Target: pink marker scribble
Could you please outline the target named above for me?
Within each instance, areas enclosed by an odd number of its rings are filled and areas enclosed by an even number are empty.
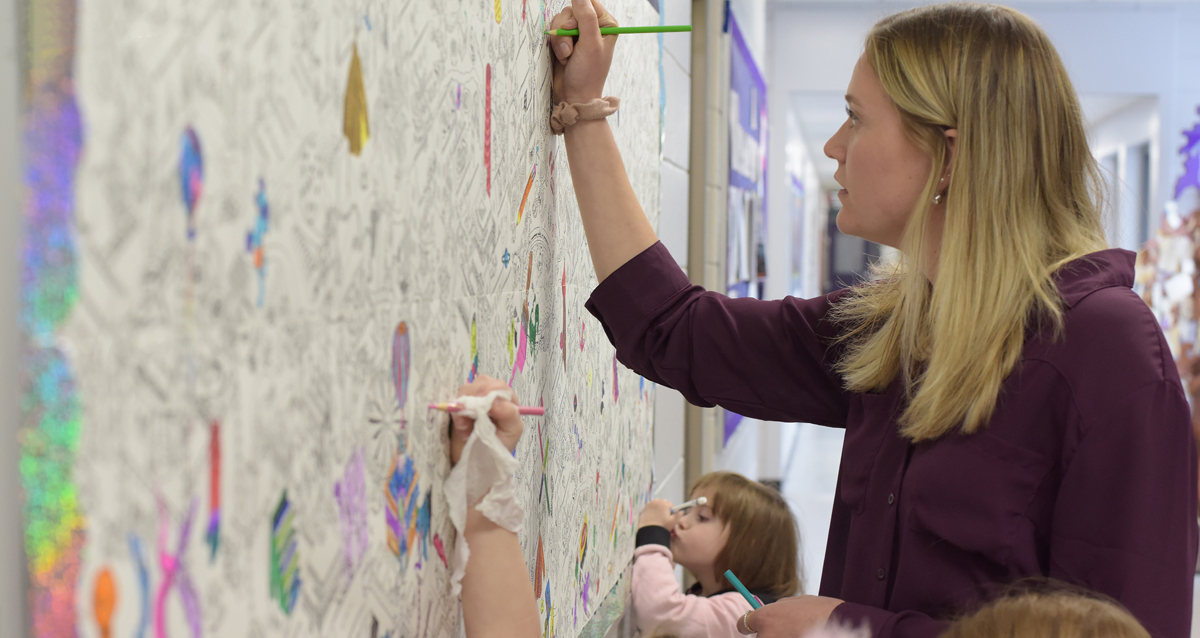
[[[169,522],[169,514],[165,503],[160,497],[158,501],[159,527],[157,546],[160,566],[163,576],[155,598],[154,609],[154,638],[166,638],[166,600],[172,588],[178,589],[185,615],[193,638],[197,638],[201,635],[202,621],[198,596],[182,558],[186,553],[192,524],[197,507],[197,503],[194,499],[180,528],[176,550],[173,554],[168,550]]]
[[[445,551],[443,542],[438,534],[434,533],[433,542],[438,556],[442,562],[444,566],[448,568],[448,562]]]

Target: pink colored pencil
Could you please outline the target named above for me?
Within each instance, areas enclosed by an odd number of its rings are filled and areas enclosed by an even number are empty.
[[[462,405],[457,403],[441,403],[437,404],[429,404],[427,409],[435,410],[439,410],[451,413],[461,412],[464,409]],[[544,408],[540,407],[519,406],[518,411],[520,415],[543,416],[545,412]]]

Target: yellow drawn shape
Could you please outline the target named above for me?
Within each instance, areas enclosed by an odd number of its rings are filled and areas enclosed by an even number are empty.
[[[494,5],[495,9],[495,18],[498,25],[501,21],[502,13],[502,7],[501,0],[496,0]]]
[[[357,156],[361,154],[364,145],[369,137],[369,126],[367,102],[362,74],[361,61],[355,44],[353,50],[352,58],[348,78],[344,106],[344,113],[343,132],[350,145],[350,152]]]

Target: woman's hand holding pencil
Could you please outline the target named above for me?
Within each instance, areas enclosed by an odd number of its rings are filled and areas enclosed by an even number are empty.
[[[551,21],[550,30],[565,29],[578,29],[579,35],[575,37],[550,35],[547,41],[554,56],[553,93],[553,102],[583,103],[601,97],[618,35],[601,35],[600,27],[618,27],[616,19],[596,0],[572,0],[571,6],[565,8]]]

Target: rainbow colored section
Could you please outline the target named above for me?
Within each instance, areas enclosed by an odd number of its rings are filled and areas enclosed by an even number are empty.
[[[76,253],[71,228],[74,211],[74,177],[83,142],[72,74],[75,46],[75,0],[48,0],[26,4],[23,26],[28,75],[24,77],[22,134],[25,152],[23,207],[26,231],[22,247],[20,328],[22,333],[20,466],[25,526],[25,550],[29,560],[30,586],[28,594],[32,635],[42,638],[76,636],[76,591],[85,536],[85,522],[79,507],[73,469],[80,436],[81,412],[69,363],[56,345],[56,332],[78,300]]]
[[[286,614],[290,615],[295,607],[301,585],[299,574],[299,557],[297,553],[297,541],[294,526],[294,511],[288,499],[285,490],[272,517],[271,542],[270,581],[272,597]]]

